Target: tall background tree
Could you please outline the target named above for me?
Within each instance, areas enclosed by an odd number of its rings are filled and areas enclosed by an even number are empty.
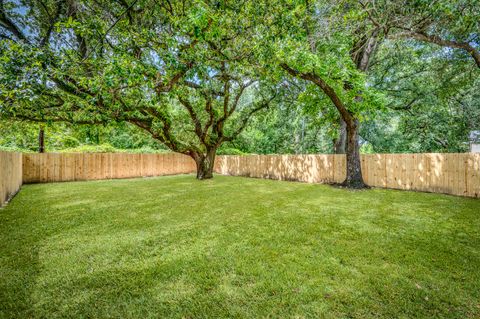
[[[469,132],[480,128],[477,98],[480,85],[480,71],[478,62],[480,38],[480,8],[477,1],[369,1],[358,1],[360,9],[367,21],[380,29],[385,39],[371,71],[370,84],[385,93],[388,100],[386,113],[378,118],[376,122],[365,125],[364,137],[372,142],[376,151],[425,152],[462,152],[468,150],[468,138]],[[379,135],[379,128],[384,132]]]

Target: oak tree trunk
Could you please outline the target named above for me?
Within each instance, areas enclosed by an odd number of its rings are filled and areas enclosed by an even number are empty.
[[[359,134],[358,136],[359,125],[358,120],[353,120],[349,123],[347,123],[347,141],[346,164],[346,178],[342,185],[350,188],[354,188],[359,189],[368,187],[363,180],[361,168],[361,163],[359,145]]]
[[[196,178],[199,180],[209,179],[213,178],[213,171],[215,159],[216,151],[216,149],[211,149],[206,152],[206,154],[198,154],[194,158],[197,168],[197,173]]]

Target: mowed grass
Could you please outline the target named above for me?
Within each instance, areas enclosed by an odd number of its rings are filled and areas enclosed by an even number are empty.
[[[8,206],[0,211],[0,317],[8,318],[263,318],[478,318],[480,314],[480,200],[433,194],[374,189],[363,191],[352,191],[320,185],[220,176],[208,181],[196,181],[193,176],[180,176],[124,180],[26,185]]]

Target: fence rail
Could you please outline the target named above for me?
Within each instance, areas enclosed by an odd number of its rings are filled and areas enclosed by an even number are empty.
[[[173,153],[169,154],[138,154],[116,153],[46,153],[42,154],[23,154],[23,183],[35,183],[88,180],[140,177],[168,175],[190,173],[195,171],[195,163],[190,157],[180,154]]]
[[[0,152],[0,207],[4,205],[7,200],[17,192],[20,188],[22,184],[22,153]]]
[[[370,186],[406,190],[414,190],[449,194],[472,197],[480,197],[480,154],[467,153],[453,154],[425,153],[427,154],[370,154],[361,156],[362,171],[365,182]],[[345,179],[346,163],[345,155],[330,155],[258,155],[236,156],[218,156],[215,169],[218,174],[285,180],[290,180],[314,183],[339,183]]]

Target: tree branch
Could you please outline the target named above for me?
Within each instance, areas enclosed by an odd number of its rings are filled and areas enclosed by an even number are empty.
[[[178,72],[166,83],[162,83],[160,79],[158,81],[157,79],[157,84],[155,85],[155,89],[157,93],[158,94],[167,92],[171,91],[171,90],[175,84],[176,84],[184,77],[188,70],[192,68],[193,67],[193,63],[188,63],[182,70]]]
[[[222,139],[222,143],[224,141],[229,141],[231,142],[233,140],[244,130],[250,119],[253,115],[261,110],[268,108],[271,102],[275,99],[276,95],[275,93],[272,97],[267,100],[262,101],[259,105],[248,112],[241,121],[241,122],[240,126],[228,137],[226,136]]]
[[[470,54],[474,60],[478,68],[480,68],[480,52],[470,44],[466,42],[460,42],[448,40],[443,39],[436,35],[429,35],[423,32],[418,31],[415,31],[408,33],[411,38],[421,41],[436,44],[443,47],[455,48],[464,50]]]
[[[295,77],[299,77],[303,79],[311,82],[319,86],[322,90],[329,98],[340,113],[345,122],[349,125],[354,125],[354,118],[343,103],[333,88],[327,84],[324,80],[317,75],[311,72],[309,73],[302,73],[297,70],[292,68],[285,63],[282,63],[280,66],[290,74]]]
[[[412,39],[424,42],[435,44],[444,47],[452,48],[461,49],[465,51],[472,56],[478,68],[480,68],[480,51],[471,45],[467,42],[462,42],[450,40],[446,40],[436,35],[431,35],[421,30],[415,30],[397,25],[395,27],[405,31],[389,37],[392,39]]]
[[[203,140],[204,135],[201,123],[193,107],[188,100],[185,99],[180,96],[179,95],[178,99],[181,103],[187,110],[194,124],[195,128],[195,132],[196,134],[199,138],[202,144],[206,146],[206,142],[204,138]]]

